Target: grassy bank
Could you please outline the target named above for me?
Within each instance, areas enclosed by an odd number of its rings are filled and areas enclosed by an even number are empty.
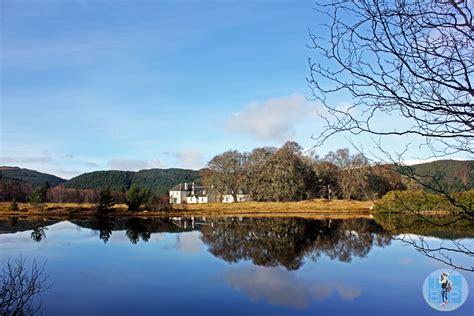
[[[422,191],[391,191],[375,203],[373,210],[373,214],[382,214],[389,213],[393,214],[402,213],[406,213],[418,215],[427,215],[434,214],[438,215],[457,214],[463,213],[463,207],[472,209],[474,205],[474,189],[466,192],[462,192],[452,193],[448,196],[433,194]]]
[[[188,215],[201,216],[292,216],[317,218],[324,217],[342,217],[350,215],[364,216],[369,216],[372,202],[341,200],[308,200],[310,201],[290,202],[256,202],[228,203],[190,204],[167,213],[159,212],[129,212],[125,204],[119,204],[114,206],[114,210],[112,214],[116,216],[144,216],[148,217],[168,215],[169,216],[184,216]],[[96,212],[96,204],[57,203],[46,203],[39,205],[35,205],[28,203],[19,203],[19,211],[10,211],[10,203],[0,203],[0,216],[93,216]]]

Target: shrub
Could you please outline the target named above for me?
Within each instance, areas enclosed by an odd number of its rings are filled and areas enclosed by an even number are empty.
[[[19,211],[18,203],[17,203],[15,199],[13,199],[11,203],[9,209],[11,210],[9,211],[15,212]]]
[[[460,213],[464,211],[463,207],[470,209],[472,209],[474,204],[474,190],[450,194],[449,199],[447,196],[429,193],[422,191],[392,191],[388,193],[375,203],[373,211],[375,213],[399,213],[408,212],[412,213],[433,212],[439,212]]]

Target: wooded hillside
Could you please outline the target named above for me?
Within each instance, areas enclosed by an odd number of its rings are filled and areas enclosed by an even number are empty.
[[[172,169],[157,169],[141,170],[137,172],[127,171],[97,171],[80,175],[71,179],[64,183],[64,188],[85,189],[100,189],[110,187],[112,191],[127,191],[133,183],[142,188],[147,188],[154,193],[159,195],[166,194],[171,187],[182,182],[195,182],[200,183],[200,176],[199,171],[184,169],[170,168]]]
[[[59,177],[53,175],[40,172],[33,170],[16,167],[12,167],[2,166],[0,169],[0,177],[4,180],[14,180],[29,183],[32,187],[36,187],[41,185],[45,182],[49,183],[51,187],[59,185],[65,182],[66,180]]]

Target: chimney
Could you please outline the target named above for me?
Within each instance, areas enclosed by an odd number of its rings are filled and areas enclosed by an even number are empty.
[[[184,184],[184,190],[187,191],[188,189],[188,185],[186,181]]]
[[[192,189],[190,190],[192,190],[191,194],[194,195],[195,193],[195,185],[193,181],[192,184]]]

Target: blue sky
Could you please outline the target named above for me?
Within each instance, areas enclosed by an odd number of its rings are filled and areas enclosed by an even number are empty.
[[[249,150],[257,146],[270,145],[279,146],[287,140],[296,140],[307,149],[314,145],[311,135],[317,135],[322,125],[316,114],[318,104],[306,100],[312,95],[306,83],[308,72],[307,58],[315,54],[305,45],[309,44],[308,29],[318,32],[318,15],[312,10],[314,1],[157,1],[16,1],[2,0],[1,5],[1,149],[0,164],[19,166],[52,173],[68,178],[87,171],[109,169],[136,170],[157,167],[201,168],[215,155],[228,149]],[[343,136],[338,136],[317,150],[322,153],[351,145]],[[402,138],[393,141],[394,148],[398,148],[408,140]],[[350,103],[350,99],[341,98],[335,101],[342,105]],[[367,138],[355,141],[369,146]],[[416,159],[416,149],[409,158]]]

